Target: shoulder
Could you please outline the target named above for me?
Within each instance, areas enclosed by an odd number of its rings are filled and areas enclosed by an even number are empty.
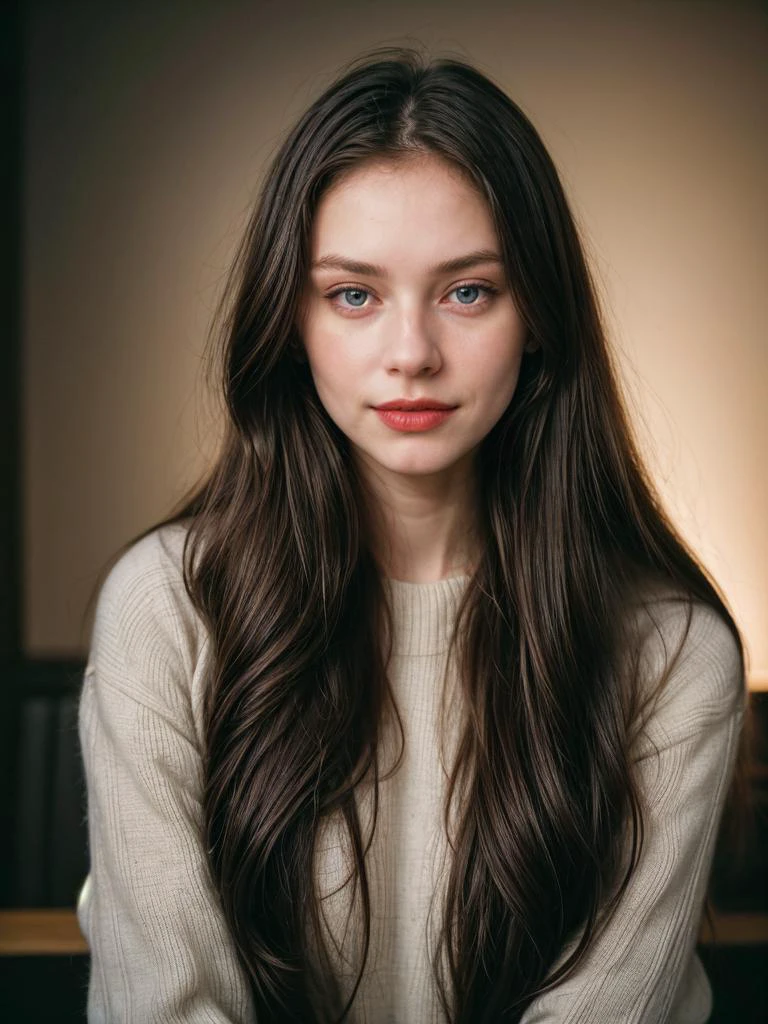
[[[180,524],[173,524],[155,529],[132,544],[117,560],[106,577],[100,593],[100,602],[115,601],[133,603],[138,599],[142,605],[148,601],[157,606],[176,601],[184,589],[183,578],[183,551],[188,529]]]
[[[88,667],[115,678],[140,674],[136,685],[145,685],[158,676],[180,675],[191,676],[200,657],[201,647],[205,642],[205,630],[187,592],[184,580],[184,549],[188,528],[180,523],[158,528],[136,542],[120,556],[109,572],[99,592],[94,621]]]
[[[657,586],[636,610],[639,641],[639,666],[642,697],[646,702],[643,718],[652,718],[655,741],[664,745],[693,734],[732,715],[742,715],[746,708],[747,694],[742,646],[722,613],[708,604],[667,587]]]

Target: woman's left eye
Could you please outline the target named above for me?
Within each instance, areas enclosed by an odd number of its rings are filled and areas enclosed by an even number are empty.
[[[498,293],[496,289],[486,285],[474,284],[465,284],[455,287],[450,294],[456,294],[459,304],[469,306],[482,304],[476,300],[484,294],[486,298]]]

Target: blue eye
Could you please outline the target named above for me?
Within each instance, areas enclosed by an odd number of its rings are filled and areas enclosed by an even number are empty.
[[[461,304],[473,304],[478,297],[481,289],[479,285],[464,285],[458,287],[454,290],[458,297]]]
[[[350,306],[358,308],[364,305],[368,293],[361,289],[352,288],[350,289],[344,289],[334,293],[334,296],[340,295],[344,295]]]

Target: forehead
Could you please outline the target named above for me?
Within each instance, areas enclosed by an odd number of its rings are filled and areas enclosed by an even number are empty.
[[[448,247],[462,252],[475,246],[492,246],[496,240],[495,226],[486,200],[464,172],[446,160],[431,154],[421,154],[412,156],[370,160],[344,173],[320,199],[313,222],[312,247],[315,258],[332,247],[333,251],[362,258],[361,245],[370,256],[373,249],[390,248],[397,242],[432,252]]]

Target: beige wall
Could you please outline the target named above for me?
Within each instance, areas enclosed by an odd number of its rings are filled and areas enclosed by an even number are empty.
[[[326,3],[292,0],[275,3],[52,4],[30,3],[25,218],[25,648],[31,657],[81,653],[87,641],[82,615],[98,569],[117,546],[163,513],[200,469],[215,431],[198,375],[206,328],[257,177],[289,123],[333,76],[339,64],[371,45],[417,41],[467,57],[492,74],[531,115],[558,163],[596,265],[638,428],[657,480],[676,520],[722,585],[748,637],[753,671],[768,671],[768,469],[765,418],[768,379],[765,173],[766,21],[758,4],[708,3]]]

